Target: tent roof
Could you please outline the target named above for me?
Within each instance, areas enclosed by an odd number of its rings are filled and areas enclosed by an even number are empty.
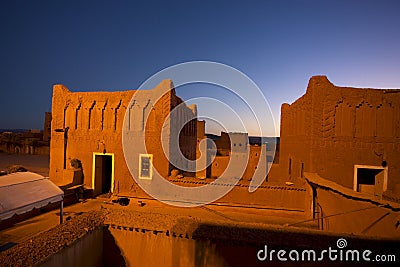
[[[0,176],[0,221],[10,218],[15,214],[23,214],[35,208],[39,208],[55,202],[62,201],[64,195],[63,191],[48,179],[38,174],[30,172],[16,172],[18,173],[9,174],[4,176]]]

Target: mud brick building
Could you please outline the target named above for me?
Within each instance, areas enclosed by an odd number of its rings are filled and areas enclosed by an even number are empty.
[[[125,161],[122,144],[123,127],[129,127],[129,131],[147,135],[146,146],[149,157],[147,158],[163,177],[167,177],[175,167],[168,161],[162,149],[161,134],[164,122],[173,109],[184,102],[175,93],[174,86],[171,80],[164,80],[152,90],[143,90],[140,98],[131,103],[131,99],[137,91],[132,90],[117,92],[72,92],[62,85],[54,85],[52,103],[51,146],[50,165],[50,178],[58,184],[84,183],[86,187],[93,189],[95,195],[110,192],[132,192],[136,195],[144,194],[132,177]],[[196,153],[197,112],[195,106],[188,107],[184,104],[179,106],[177,116],[171,117],[171,124],[180,125],[175,120],[192,119],[189,123],[185,124],[179,137],[181,153],[188,159],[195,159]],[[71,167],[71,162],[74,158],[80,161],[83,172]],[[158,99],[154,97],[157,90],[167,92]],[[176,130],[167,126],[167,137],[171,136],[169,131]],[[128,117],[124,126],[124,121],[126,113]],[[147,121],[143,119],[148,116]]]
[[[354,190],[377,196],[381,196],[387,190],[391,191],[395,190],[400,192],[400,90],[390,89],[363,89],[334,86],[325,76],[317,76],[310,79],[306,93],[292,104],[283,104],[281,112],[280,175],[285,179],[293,179],[297,177],[303,177],[304,172],[316,173],[322,177]]]

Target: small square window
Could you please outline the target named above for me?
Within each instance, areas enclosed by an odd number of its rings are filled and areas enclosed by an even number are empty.
[[[152,179],[152,163],[153,155],[151,154],[140,154],[139,161],[139,178],[142,179]]]

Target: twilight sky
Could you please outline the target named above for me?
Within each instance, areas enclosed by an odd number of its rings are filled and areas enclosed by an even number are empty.
[[[114,91],[138,88],[148,78],[166,67],[187,61],[206,60],[227,64],[241,71],[254,81],[262,91],[269,103],[279,132],[280,105],[285,102],[291,103],[304,93],[309,79],[313,75],[326,75],[335,85],[376,88],[400,88],[400,1],[147,1],[36,1],[4,0],[0,3],[0,93],[0,128],[43,128],[44,112],[51,111],[52,84],[61,83],[73,91]],[[177,89],[178,95],[186,99],[196,96],[203,96],[210,92],[224,99],[225,95],[212,86],[197,84],[189,90]],[[270,135],[275,135],[270,128]]]

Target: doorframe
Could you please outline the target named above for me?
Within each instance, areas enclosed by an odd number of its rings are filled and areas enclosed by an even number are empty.
[[[383,192],[385,192],[387,189],[388,175],[388,166],[385,167],[381,166],[362,165],[354,165],[354,177],[353,190],[357,192],[358,192],[357,188],[358,180],[357,173],[359,168],[364,169],[370,169],[383,170],[384,172],[383,188]]]
[[[111,178],[111,186],[110,190],[112,194],[114,190],[114,153],[109,153],[93,152],[92,165],[92,186],[93,192],[95,189],[95,160],[96,156],[110,156],[112,157],[112,161]]]

